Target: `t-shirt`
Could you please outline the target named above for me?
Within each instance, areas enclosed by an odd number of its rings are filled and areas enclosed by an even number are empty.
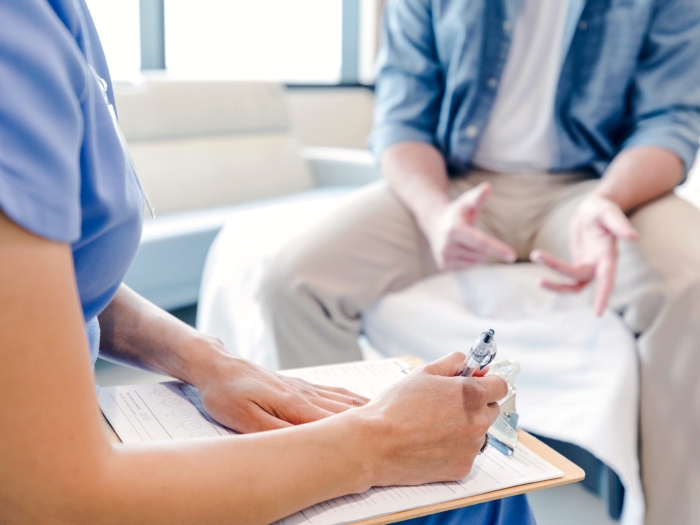
[[[569,0],[525,0],[513,30],[511,46],[489,119],[472,160],[477,167],[493,171],[505,172],[528,171],[548,171],[555,164],[556,136],[554,113],[555,99],[563,62],[564,48],[563,44],[569,6]]]
[[[139,243],[144,206],[139,183],[121,145],[108,104],[114,104],[111,82],[103,50],[84,0],[0,0],[0,209],[15,223],[39,236],[71,245],[78,290],[90,343],[93,362],[97,354],[96,317],[113,298],[134,256]]]

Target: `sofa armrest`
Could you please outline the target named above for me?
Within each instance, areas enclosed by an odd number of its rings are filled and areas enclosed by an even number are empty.
[[[311,167],[313,176],[317,186],[360,186],[378,180],[381,176],[373,155],[368,151],[356,149],[320,147],[307,147],[302,149],[302,154]]]
[[[153,220],[149,219],[145,221],[139,249],[123,281],[146,299],[167,310],[176,309],[197,303],[202,275],[210,246],[227,220],[239,213],[301,200],[313,201],[335,195],[344,195],[350,188],[337,186],[316,189],[280,197],[223,207],[161,216]],[[249,228],[255,228],[255,224],[251,224]]]

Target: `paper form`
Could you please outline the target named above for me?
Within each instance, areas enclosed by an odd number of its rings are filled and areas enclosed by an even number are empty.
[[[237,433],[216,422],[204,409],[197,389],[178,381],[162,383],[101,388],[98,397],[100,406],[107,420],[124,443],[134,443],[174,441],[215,437]],[[399,373],[409,365],[399,359],[386,360],[325,366],[284,371],[283,374],[301,378],[316,384],[342,387],[369,398],[373,397],[400,377]]]
[[[469,475],[459,482],[435,483],[417,486],[376,487],[362,494],[349,495],[320,503],[279,521],[274,525],[337,525],[450,501],[519,485],[562,477],[562,472],[520,444],[513,458],[509,459],[490,447],[477,458]],[[110,387],[100,389],[99,402],[103,412],[123,442],[132,443],[174,441],[217,437],[236,433],[214,421],[204,410],[197,389],[178,381],[159,384]],[[343,387],[370,398],[402,377],[401,371],[409,366],[400,359],[382,360],[290,370],[282,373],[318,384]]]
[[[338,525],[451,501],[523,484],[561,477],[563,473],[522,445],[518,445],[513,458],[509,459],[492,448],[488,448],[482,455],[478,456],[470,474],[459,482],[434,483],[425,485],[415,486],[376,487],[362,494],[349,495],[315,505],[275,523],[275,525]]]

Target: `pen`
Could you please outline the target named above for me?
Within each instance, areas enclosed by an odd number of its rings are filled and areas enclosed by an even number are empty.
[[[489,329],[487,332],[483,332],[475,341],[471,347],[469,352],[460,371],[457,375],[467,377],[471,377],[477,369],[480,370],[492,362],[496,354],[497,350],[495,339],[495,333],[493,329]]]

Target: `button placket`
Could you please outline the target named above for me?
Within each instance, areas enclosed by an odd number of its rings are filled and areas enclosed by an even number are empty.
[[[474,125],[469,125],[465,130],[465,134],[467,138],[472,139],[476,138],[477,134],[478,135],[479,131],[478,127]]]

